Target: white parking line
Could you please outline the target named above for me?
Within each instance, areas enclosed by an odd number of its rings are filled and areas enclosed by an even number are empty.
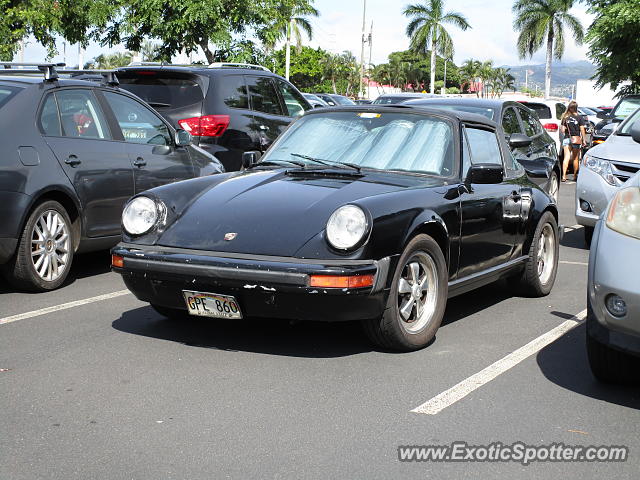
[[[130,290],[123,290],[70,302],[45,308],[24,313],[2,318],[0,318],[0,325],[48,314],[54,312],[68,309],[88,304],[102,301],[130,294]]]
[[[489,366],[410,411],[416,413],[434,415],[462,399],[474,391],[520,363],[532,355],[536,353],[581,323],[586,316],[587,311],[584,310],[558,326],[511,353]]]
[[[583,225],[573,225],[571,226],[565,226],[564,229],[565,232],[568,232],[584,228]]]
[[[586,262],[565,261],[559,261],[559,263],[564,264],[575,265],[588,266],[588,263]]]

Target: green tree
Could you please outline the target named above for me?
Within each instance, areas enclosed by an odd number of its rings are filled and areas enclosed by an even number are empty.
[[[460,12],[444,12],[444,0],[429,0],[423,4],[415,4],[405,7],[403,14],[411,19],[406,31],[411,40],[411,49],[417,52],[426,53],[430,50],[431,58],[430,74],[431,72],[430,87],[431,94],[435,92],[436,52],[441,53],[452,47],[452,41],[449,34],[443,24],[452,24],[466,31],[470,26],[467,20]]]
[[[470,86],[476,83],[479,77],[481,65],[483,64],[479,61],[474,59],[467,59],[462,65],[460,69],[460,80],[461,78],[460,88],[464,91],[470,89]],[[476,95],[479,96],[479,93],[476,89]]]
[[[597,68],[595,77],[599,87],[610,83],[615,90],[623,82],[628,81],[632,83],[621,90],[620,94],[640,92],[640,61],[638,57],[640,50],[640,11],[637,0],[600,0],[594,1],[589,11],[596,16],[590,27],[586,38],[590,45],[589,56],[594,62]]]
[[[103,69],[113,69],[124,66],[128,65],[131,61],[133,57],[133,52],[117,52],[110,54],[101,54],[96,57],[91,61],[89,63],[92,68]]]
[[[580,21],[574,16],[568,13],[575,0],[516,0],[512,9],[515,17],[514,24],[514,29],[519,32],[517,47],[520,58],[530,57],[546,43],[545,96],[549,98],[551,86],[551,65],[553,57],[561,59],[564,53],[565,43],[564,28],[568,27],[577,44],[582,44],[584,37],[584,32]]]
[[[289,79],[290,73],[290,51],[292,38],[295,38],[297,53],[300,52],[302,45],[302,32],[304,31],[309,39],[312,39],[313,33],[312,27],[307,17],[317,17],[320,13],[313,7],[313,0],[281,0],[275,8],[274,12],[275,22],[262,32],[261,36],[268,49],[272,49],[279,40],[285,39],[286,62],[285,71],[285,78]]]
[[[330,70],[327,76],[327,68],[331,68],[327,60],[333,57],[330,53],[319,48],[315,49],[308,47],[302,47],[299,53],[291,59],[290,70],[290,80],[302,91],[312,92],[325,91],[322,85],[325,79],[331,79],[333,83],[336,81],[338,72]],[[272,61],[274,65],[274,73],[283,74],[286,68],[286,49],[282,48],[274,53],[272,57]]]

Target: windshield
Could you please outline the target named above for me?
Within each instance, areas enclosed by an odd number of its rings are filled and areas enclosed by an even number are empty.
[[[342,105],[355,105],[355,102],[346,97],[345,97],[338,95],[331,95],[331,99],[332,97],[336,103]]]
[[[5,86],[0,84],[0,108],[2,108],[11,98],[17,94],[20,88]]]
[[[630,97],[622,100],[615,109],[614,116],[620,118],[625,118],[632,114],[636,109],[640,107],[640,98],[636,97]]]
[[[621,124],[616,134],[619,135],[626,136],[631,135],[631,130],[634,125],[640,120],[640,107],[625,120],[623,124]]]
[[[544,104],[540,103],[524,102],[519,102],[527,107],[532,110],[537,114],[539,119],[549,119],[553,118],[550,107]]]
[[[390,96],[387,96],[383,97],[379,97],[371,103],[375,104],[379,104],[384,105],[401,103],[401,102],[415,98],[419,98],[417,97],[411,97],[407,96],[399,97]]]
[[[304,160],[304,156],[339,163],[346,163],[372,169],[407,171],[448,177],[455,173],[453,129],[448,122],[431,116],[401,113],[381,113],[366,111],[368,112],[342,112],[315,114],[304,117],[294,124],[276,143],[263,158],[263,162],[298,162],[311,167],[318,167],[317,163]]]
[[[494,118],[495,111],[493,108],[465,105],[445,104],[441,104],[429,102],[422,102],[420,103],[415,103],[428,108],[432,108],[450,111],[455,111],[471,113],[482,115],[489,119],[493,120]]]

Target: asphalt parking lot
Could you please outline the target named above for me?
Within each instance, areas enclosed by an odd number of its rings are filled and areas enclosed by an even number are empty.
[[[569,229],[563,238],[558,278],[550,296],[538,299],[513,297],[501,282],[452,300],[434,344],[419,352],[398,354],[373,350],[356,325],[267,321],[226,322],[198,318],[181,323],[167,320],[126,292],[119,276],[110,272],[108,252],[76,257],[70,279],[63,289],[45,294],[21,294],[0,283],[0,480],[59,479],[378,478],[636,478],[640,463],[639,415],[640,389],[599,385],[589,372],[584,344],[584,318],[588,255],[580,228]],[[399,462],[398,446],[448,444],[458,440],[473,445],[522,442],[534,445],[628,445],[630,458],[624,463],[475,463]],[[563,184],[560,193],[561,224],[572,227],[574,183]]]

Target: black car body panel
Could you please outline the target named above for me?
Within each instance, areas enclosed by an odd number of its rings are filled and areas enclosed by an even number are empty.
[[[363,167],[359,169],[334,166],[259,165],[242,172],[164,186],[143,194],[166,206],[167,217],[147,234],[138,237],[123,233],[123,242],[111,252],[123,259],[123,267],[114,267],[138,299],[169,308],[184,309],[183,289],[235,296],[246,315],[313,320],[351,320],[376,317],[384,310],[396,264],[407,243],[418,234],[429,234],[439,245],[447,261],[450,297],[519,270],[530,247],[534,230],[543,213],[550,210],[557,219],[557,207],[544,191],[528,180],[523,169],[511,159],[501,128],[490,120],[477,115],[409,107],[356,106],[308,112],[296,125],[314,118],[330,118],[338,114],[383,116],[390,112],[436,119],[451,125],[454,168],[445,177]],[[462,146],[467,130],[484,132],[499,142],[505,177],[501,183],[467,185],[462,177]],[[355,205],[366,213],[370,227],[363,240],[348,251],[335,250],[327,241],[326,223],[333,212],[343,205]],[[371,287],[347,289],[315,288],[309,284],[310,275],[360,275],[375,274],[375,282]],[[276,151],[289,133],[272,146],[271,154]]]

